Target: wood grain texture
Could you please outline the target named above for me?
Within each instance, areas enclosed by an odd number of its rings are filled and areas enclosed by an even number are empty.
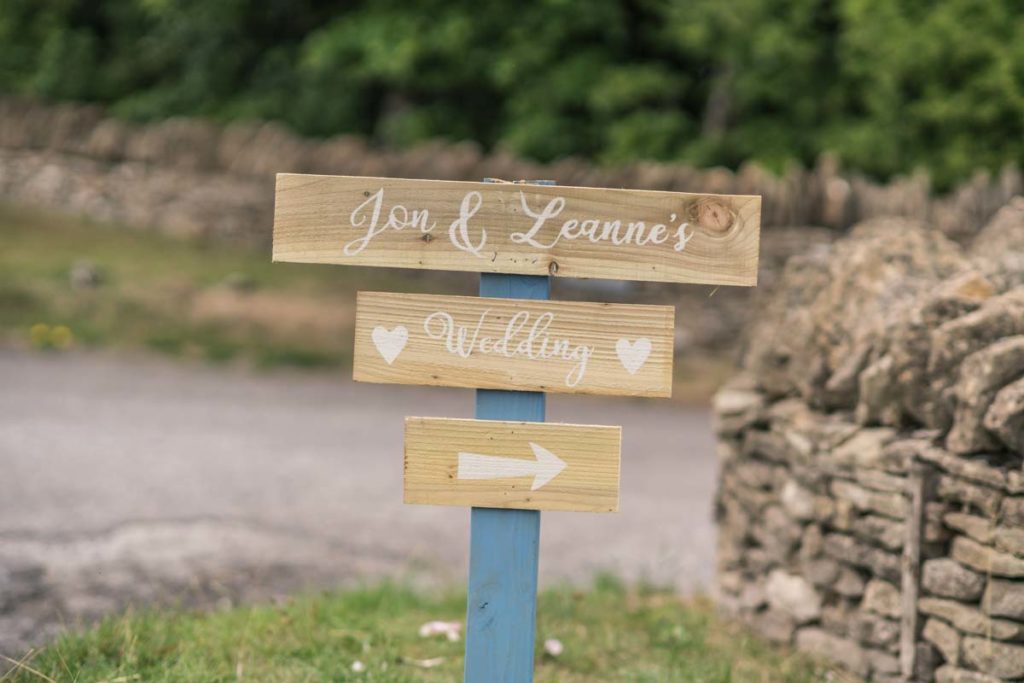
[[[355,381],[592,394],[665,397],[671,396],[674,337],[674,307],[666,306],[539,301],[371,292],[358,293],[353,374]]]
[[[273,255],[275,261],[413,268],[570,277],[755,286],[757,274],[761,200],[759,196],[694,194],[657,191],[290,174],[277,175]]]
[[[542,510],[611,512],[618,510],[621,427],[591,426],[548,423],[410,417],[405,422],[404,499],[406,503]],[[464,452],[533,461],[530,443],[540,444],[565,462],[565,469],[540,488],[532,491],[533,477],[529,475],[489,479],[460,479],[459,474],[459,454]]]

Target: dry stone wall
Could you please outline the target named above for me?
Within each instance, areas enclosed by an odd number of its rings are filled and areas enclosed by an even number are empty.
[[[721,472],[715,507],[720,530],[717,591],[720,607],[771,639],[831,660],[866,680],[983,683],[1024,679],[1024,218],[1024,197],[1013,200],[964,248],[935,230],[903,221],[877,221],[855,227],[849,237],[790,259],[775,292],[764,299],[746,342],[743,374],[717,393],[715,401]]]
[[[944,234],[962,242],[972,238],[983,223],[1012,196],[1024,192],[1024,179],[1016,168],[1007,168],[995,178],[983,173],[944,197],[933,196],[926,178],[918,175],[882,185],[841,172],[833,161],[825,157],[811,170],[792,168],[780,177],[750,164],[737,171],[649,163],[605,169],[574,158],[549,165],[534,164],[499,152],[486,154],[473,144],[430,143],[407,151],[374,150],[357,138],[303,139],[275,123],[237,123],[221,126],[197,119],[177,118],[142,126],[109,117],[99,106],[69,104],[52,105],[0,96],[0,201],[54,209],[138,229],[265,247],[270,242],[274,174],[281,171],[470,180],[485,178],[552,178],[562,184],[762,195],[765,233],[761,248],[760,289],[771,289],[788,257],[813,245],[825,247],[853,223],[870,216],[896,215],[931,221]],[[749,291],[738,288],[664,287],[654,283],[624,283],[621,297],[676,303],[680,328],[676,337],[682,350],[717,355],[733,352],[740,329],[750,313]],[[1017,401],[1024,387],[1001,398],[1004,403]],[[602,296],[619,296],[619,289]]]
[[[266,243],[271,232],[273,176],[278,172],[292,172],[469,180],[491,177],[508,179],[551,178],[562,184],[762,195],[764,226],[818,225],[840,230],[871,216],[899,216],[928,221],[950,237],[964,241],[1014,195],[1024,193],[1024,179],[1017,168],[1008,167],[995,177],[983,172],[944,197],[935,197],[926,176],[917,175],[881,185],[855,175],[841,173],[833,160],[823,157],[814,169],[792,168],[780,176],[748,164],[735,173],[721,168],[703,170],[681,165],[645,163],[609,168],[570,158],[545,166],[500,153],[485,154],[473,143],[428,143],[407,151],[374,150],[357,138],[343,136],[325,140],[302,139],[276,123],[234,123],[222,127],[200,119],[176,118],[141,126],[109,117],[99,106],[69,104],[52,105],[12,98],[0,98],[0,199],[46,205],[140,227]]]

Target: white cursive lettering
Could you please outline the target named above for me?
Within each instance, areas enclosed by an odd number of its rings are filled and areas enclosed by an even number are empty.
[[[391,207],[384,223],[380,222],[384,193],[384,188],[382,187],[357,206],[350,215],[350,224],[357,229],[366,225],[366,233],[361,237],[346,244],[343,249],[344,255],[353,256],[362,252],[376,236],[388,230],[402,230],[408,227],[417,229],[424,233],[430,233],[437,224],[429,224],[429,211],[425,209],[421,210],[410,210],[400,204]]]
[[[576,387],[584,378],[589,360],[594,351],[594,347],[585,345],[575,345],[570,339],[554,338],[547,332],[556,317],[550,312],[543,313],[531,321],[531,312],[519,311],[511,318],[498,338],[480,336],[490,310],[488,308],[473,326],[457,324],[452,315],[445,311],[437,311],[424,318],[423,329],[429,338],[443,341],[447,351],[462,358],[468,358],[475,352],[487,355],[498,355],[506,358],[523,357],[532,360],[558,359],[574,363],[565,377],[566,386]]]
[[[454,246],[482,258],[485,256],[480,252],[486,241],[486,230],[481,229],[479,244],[474,245],[470,239],[468,222],[480,209],[483,201],[481,193],[476,191],[471,191],[465,195],[461,203],[459,217],[451,225],[449,229],[449,236]]]

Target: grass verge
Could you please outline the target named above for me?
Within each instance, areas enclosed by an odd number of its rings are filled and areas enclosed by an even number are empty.
[[[463,621],[465,597],[453,592],[434,597],[390,584],[343,593],[300,597],[279,606],[249,606],[214,613],[142,612],[111,618],[85,633],[66,635],[51,646],[29,656],[4,679],[6,683],[36,683],[40,681],[261,682],[339,681],[394,682],[461,680],[463,643],[417,635],[420,625],[430,620]],[[649,589],[629,590],[613,579],[604,578],[587,592],[564,588],[546,590],[539,596],[537,640],[558,639],[565,649],[554,657],[538,646],[535,677],[538,682],[626,681],[667,683],[809,682],[822,680],[825,672],[804,658],[779,651],[718,620],[707,601],[684,602],[672,593]]]
[[[416,272],[271,263],[269,246],[261,250],[241,245],[184,240],[45,213],[0,205],[0,342],[49,349],[80,347],[148,348],[169,355],[199,358],[217,362],[244,360],[259,366],[331,367],[340,365],[351,358],[355,290],[421,291],[441,281],[452,292],[469,289],[470,279],[436,275],[431,281]]]

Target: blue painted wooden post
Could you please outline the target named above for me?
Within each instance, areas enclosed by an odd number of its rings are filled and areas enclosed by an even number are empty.
[[[466,629],[464,683],[527,683],[533,680],[533,673],[540,524],[540,511],[471,508],[470,562]],[[476,418],[543,422],[545,418],[545,393],[480,389],[476,397]],[[550,292],[550,278],[546,276],[524,276],[497,274],[481,274],[479,296],[547,300]]]

